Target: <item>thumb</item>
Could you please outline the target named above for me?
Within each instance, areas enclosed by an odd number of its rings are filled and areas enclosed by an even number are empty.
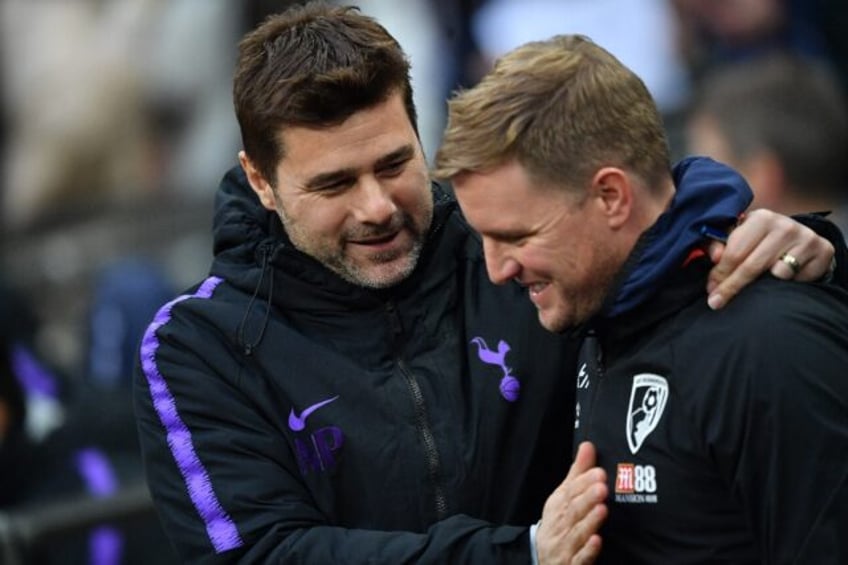
[[[594,446],[591,442],[585,441],[579,445],[577,453],[568,473],[566,480],[577,476],[596,466],[596,450]]]

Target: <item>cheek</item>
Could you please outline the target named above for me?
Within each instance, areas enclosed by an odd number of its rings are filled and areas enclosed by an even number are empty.
[[[405,194],[407,199],[419,201],[427,197],[428,199],[431,191],[431,184],[429,174],[425,166],[412,166],[403,174],[397,180],[400,191]]]
[[[416,179],[412,180],[408,180],[396,186],[393,195],[394,204],[402,211],[416,216],[431,208],[432,204],[432,198],[429,183],[424,179]]]
[[[523,261],[526,267],[545,273],[560,282],[567,283],[577,275],[579,248],[561,243],[539,247],[528,247],[523,252]]]
[[[314,237],[320,238],[330,235],[337,235],[343,228],[346,216],[346,206],[341,199],[303,199],[286,208],[289,214],[289,221],[296,225],[299,230],[310,233]]]

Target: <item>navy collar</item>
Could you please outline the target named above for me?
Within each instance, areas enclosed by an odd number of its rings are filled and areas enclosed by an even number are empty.
[[[735,224],[740,214],[750,205],[753,195],[745,179],[732,169],[709,158],[691,157],[680,161],[671,171],[676,191],[669,207],[640,238],[622,269],[618,284],[610,294],[600,315],[604,318],[613,318],[631,310],[655,294],[666,277],[680,268],[693,248],[703,245],[706,241],[701,232],[702,225],[726,231]]]

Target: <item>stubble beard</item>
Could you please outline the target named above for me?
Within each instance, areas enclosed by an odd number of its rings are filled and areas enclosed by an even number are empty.
[[[375,289],[387,288],[398,284],[410,276],[416,267],[422,252],[427,231],[432,220],[432,212],[420,228],[408,214],[401,214],[398,219],[389,223],[386,227],[368,230],[367,233],[344,233],[339,241],[333,243],[318,240],[299,225],[296,221],[292,221],[285,212],[283,207],[277,201],[277,212],[294,247],[303,253],[312,257],[344,280],[357,286]],[[412,235],[412,246],[407,252],[391,251],[376,253],[358,261],[350,257],[345,251],[344,244],[345,239],[372,238],[395,232],[401,229],[407,229]]]
[[[602,251],[597,259],[599,262],[594,271],[591,278],[592,284],[582,293],[575,292],[562,300],[572,303],[570,314],[564,313],[551,319],[546,323],[542,322],[540,311],[540,323],[549,331],[556,333],[562,333],[569,332],[588,322],[602,311],[609,294],[613,291],[621,269],[621,263],[610,254],[606,254]]]

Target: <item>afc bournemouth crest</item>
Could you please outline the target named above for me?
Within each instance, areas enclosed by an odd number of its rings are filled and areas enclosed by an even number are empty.
[[[663,377],[658,375],[645,373],[634,376],[628,409],[628,415],[626,423],[626,433],[629,447],[632,454],[636,454],[649,434],[655,429],[663,413],[668,397],[669,392],[667,380]]]

